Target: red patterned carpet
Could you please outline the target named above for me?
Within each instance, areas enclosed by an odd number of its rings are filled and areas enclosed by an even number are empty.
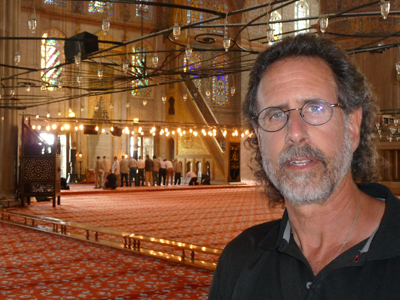
[[[2,224],[0,222],[0,299],[206,299],[212,279],[213,272],[199,269],[75,240]],[[73,191],[62,195],[61,206],[53,208],[50,202],[33,203],[29,206],[16,210],[26,213],[58,218],[64,220],[112,228],[202,245],[223,248],[231,239],[250,226],[281,217],[282,212],[280,208],[270,209],[262,194],[255,187],[196,189],[191,188],[175,189],[152,189],[151,192],[136,188],[129,189],[125,192],[110,193],[94,192],[86,193],[83,187],[78,188],[82,193],[74,195]]]

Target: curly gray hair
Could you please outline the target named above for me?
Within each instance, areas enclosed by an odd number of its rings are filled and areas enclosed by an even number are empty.
[[[343,106],[344,112],[348,115],[358,108],[362,107],[362,118],[360,143],[354,154],[351,167],[353,179],[357,182],[371,182],[379,180],[380,159],[376,147],[373,133],[376,115],[378,111],[375,97],[372,93],[366,78],[350,60],[347,54],[332,41],[315,35],[307,34],[300,34],[294,37],[286,37],[259,55],[251,71],[248,90],[243,107],[243,113],[248,125],[251,130],[258,126],[257,119],[257,93],[261,78],[268,68],[275,62],[292,57],[315,57],[324,60],[330,67],[334,75],[338,89],[337,92],[339,103]],[[246,145],[253,149],[252,166],[253,172],[260,183],[265,184],[265,190],[271,204],[283,203],[283,197],[269,179],[263,168],[261,155],[256,134],[246,140]]]

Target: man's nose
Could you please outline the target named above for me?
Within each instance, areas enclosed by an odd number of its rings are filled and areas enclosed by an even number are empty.
[[[307,127],[309,126],[302,118],[299,111],[291,111],[289,114],[289,119],[285,129],[286,129],[286,142],[290,144],[299,144],[307,142],[309,138]]]

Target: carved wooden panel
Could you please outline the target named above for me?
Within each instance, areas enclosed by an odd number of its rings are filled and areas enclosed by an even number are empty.
[[[54,175],[55,163],[54,159],[31,158],[24,158],[24,168],[23,181],[50,181],[55,180]]]

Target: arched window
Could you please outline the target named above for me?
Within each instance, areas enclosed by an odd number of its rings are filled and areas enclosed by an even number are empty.
[[[188,25],[190,23],[198,22],[202,20],[203,20],[203,12],[201,12],[193,10],[187,10],[187,21]],[[201,8],[203,4],[202,1],[203,0],[187,0],[187,5],[192,7]]]
[[[135,7],[135,18],[139,18],[139,19],[143,17],[143,19],[148,20],[153,20],[153,7],[152,5],[148,5],[136,4]],[[142,0],[148,2],[153,2],[153,0]]]
[[[201,67],[201,57],[199,53],[197,52],[193,52],[189,60],[186,56],[186,53],[184,56],[184,72],[191,73],[191,72],[195,73],[196,69],[200,69]],[[197,88],[198,88],[200,92],[202,87],[201,84],[201,79],[194,79],[194,82]],[[197,78],[198,76],[194,74],[194,78]]]
[[[280,22],[278,23],[274,23],[270,24],[271,28],[274,29],[274,36],[275,40],[280,39],[281,39],[282,29],[282,23]],[[270,20],[271,22],[283,20],[279,12],[275,11],[274,10],[271,14]]]
[[[296,19],[309,17],[309,7],[306,1],[297,1],[295,4],[295,11],[294,15]],[[309,24],[309,20],[298,20],[300,21],[295,21],[295,25],[296,35],[300,33],[304,33],[308,32]],[[302,30],[305,29],[307,30]]]
[[[151,47],[147,44],[143,43],[143,48],[141,44],[137,44],[132,47],[132,53],[133,51],[132,59],[132,63],[133,67],[132,70],[133,74],[139,78],[132,81],[132,87],[137,89],[132,89],[132,95],[134,96],[147,97],[151,97],[151,88],[147,87],[150,82],[148,78],[146,78],[148,74],[147,68],[151,65],[152,54],[148,53],[152,51]]]
[[[89,7],[88,9],[89,13],[95,13],[104,14],[108,13],[108,15],[113,16],[115,15],[115,10],[114,3],[110,2],[94,1],[90,1],[89,3]]]
[[[44,0],[44,2],[43,0],[44,4],[48,4],[53,5],[61,6],[65,7],[66,5],[66,0]]]
[[[58,30],[52,30],[43,34],[41,44],[41,68],[44,69],[50,68],[51,69],[41,71],[41,75],[42,81],[49,83],[48,90],[52,91],[57,90],[58,81],[62,78],[63,67],[55,68],[55,67],[60,64],[65,62],[64,49],[64,41],[56,39],[45,39],[48,38],[65,38]]]
[[[214,6],[214,10],[220,12],[226,13],[228,12],[228,8],[226,4],[222,1],[215,1]],[[225,34],[224,29],[224,27],[219,27],[221,28],[216,28],[215,27],[214,32],[221,34]],[[220,19],[213,22],[216,24],[221,24],[222,26],[226,24],[226,19],[224,18],[225,19]]]
[[[222,75],[212,76],[212,101],[213,105],[217,106],[230,107],[229,98],[229,75],[220,74]],[[224,55],[213,58],[213,68],[216,73],[224,73],[228,66],[227,59],[228,58]]]

